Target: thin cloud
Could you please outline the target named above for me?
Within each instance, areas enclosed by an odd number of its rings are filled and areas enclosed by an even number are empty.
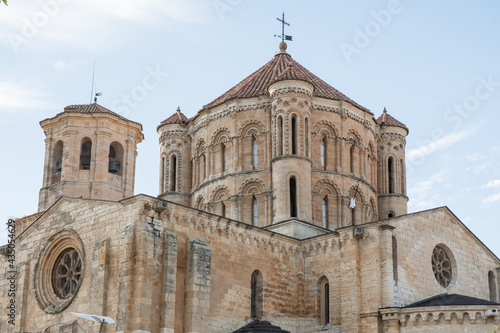
[[[482,159],[486,159],[488,156],[477,153],[474,153],[474,154],[467,156],[467,160],[468,159],[472,161],[476,161]]]
[[[32,108],[30,109],[37,108],[35,109],[45,108],[49,106],[47,101],[48,95],[44,93],[39,89],[27,85],[29,84],[4,81],[0,81],[0,110],[9,112],[7,109]]]
[[[156,27],[161,26],[162,29],[169,29],[179,22],[202,23],[209,17],[213,10],[207,3],[201,0],[186,1],[182,0],[168,0],[123,1],[113,0],[100,1],[96,0],[80,1],[70,1],[66,3],[50,2],[53,6],[46,6],[49,1],[43,0],[39,2],[21,3],[9,6],[9,11],[0,11],[0,30],[5,32],[5,37],[0,39],[0,43],[4,43],[16,52],[20,51],[33,44],[39,47],[49,48],[50,43],[57,43],[82,49],[101,49],[114,41],[125,39],[127,35],[123,33],[124,27],[132,29],[128,23],[133,23]],[[45,19],[41,22],[35,21],[40,17]],[[43,43],[33,42],[43,40]]]
[[[495,202],[500,201],[500,192],[495,194],[494,194],[487,197],[483,199],[482,198],[482,203],[485,204],[489,204]]]
[[[100,1],[92,0],[88,2],[90,11],[101,11],[107,13],[108,15],[118,17],[125,20],[151,24],[167,18],[173,19],[177,21],[200,23],[204,21],[204,16],[203,9],[207,9],[203,2],[199,1],[169,0],[171,1],[158,0],[134,1],[125,2],[118,0],[114,0]]]
[[[51,63],[51,64],[54,69],[59,72],[70,72],[82,65],[88,62],[89,61],[81,60],[75,60],[68,62],[69,61],[59,60],[57,61]]]
[[[500,186],[500,179],[494,179],[496,180],[491,180],[484,186],[487,188],[497,187]]]
[[[423,146],[418,147],[411,150],[406,154],[407,160],[414,160],[423,156],[429,155],[436,151],[444,149],[455,143],[460,141],[470,136],[475,132],[476,128],[472,129],[466,130],[460,132],[454,133],[449,134],[435,141],[429,143]]]

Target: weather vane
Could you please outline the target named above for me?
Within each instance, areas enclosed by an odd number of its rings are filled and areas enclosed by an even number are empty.
[[[284,27],[285,25],[290,26],[290,24],[285,21],[285,15],[283,11],[282,15],[282,19],[278,18],[276,19],[282,23],[282,31],[281,35],[275,35],[273,36],[278,37],[282,39],[282,41],[283,43],[285,39],[286,40],[292,41],[292,36],[284,34]]]

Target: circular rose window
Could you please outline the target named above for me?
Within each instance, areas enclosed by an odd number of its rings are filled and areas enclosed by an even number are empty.
[[[70,248],[61,253],[55,263],[52,274],[52,284],[56,295],[62,298],[67,298],[73,296],[78,289],[81,280],[82,262],[79,253],[74,248]]]
[[[453,273],[452,262],[447,252],[443,247],[438,245],[434,249],[432,255],[432,267],[434,275],[436,279],[441,286],[445,288],[449,286],[451,282],[453,277]]]
[[[84,263],[85,255],[82,241],[74,231],[66,230],[51,237],[42,251],[35,269],[34,285],[37,301],[41,309],[48,313],[56,313],[65,309],[72,301],[76,295],[82,283],[84,272]]]

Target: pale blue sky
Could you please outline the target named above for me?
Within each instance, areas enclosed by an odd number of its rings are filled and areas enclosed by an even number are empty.
[[[272,35],[282,32],[277,18],[284,10],[291,25],[285,32],[294,36],[287,49],[295,60],[355,101],[368,108],[378,117],[384,108],[410,128],[407,145],[409,212],[447,205],[495,254],[500,255],[500,157],[499,110],[500,104],[499,21],[500,5],[497,1],[430,1],[426,0],[372,1],[152,0],[147,1],[87,0],[10,0],[8,7],[0,6],[0,126],[2,135],[1,192],[0,222],[36,212],[39,189],[42,183],[44,148],[44,136],[38,122],[61,112],[66,105],[89,103],[93,64],[96,60],[96,90],[103,93],[98,103],[144,125],[145,140],[138,147],[136,192],[157,196],[159,152],[156,126],[179,106],[188,117],[271,59],[277,50],[279,40]],[[1,228],[0,243],[6,243],[6,232]]]

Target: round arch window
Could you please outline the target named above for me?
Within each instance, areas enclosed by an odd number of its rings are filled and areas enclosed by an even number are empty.
[[[441,286],[445,288],[449,287],[452,282],[454,278],[455,271],[453,262],[453,258],[450,251],[442,245],[437,245],[433,251],[431,260],[433,272],[436,279]]]
[[[81,282],[82,264],[80,255],[76,249],[72,248],[68,248],[61,253],[55,262],[52,273],[52,284],[55,294],[61,298],[66,299],[72,296],[74,296]]]

